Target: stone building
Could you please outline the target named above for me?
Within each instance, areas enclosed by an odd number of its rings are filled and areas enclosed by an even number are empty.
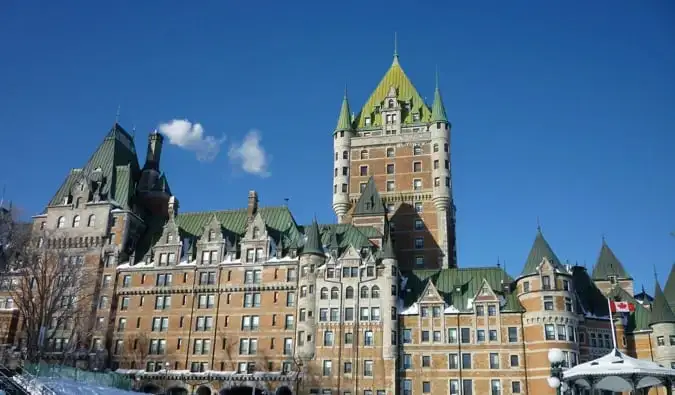
[[[338,219],[337,224],[299,224],[286,206],[260,206],[258,193],[251,191],[241,209],[183,213],[161,170],[162,135],[153,132],[148,139],[145,165],[140,167],[134,139],[116,123],[83,168],[71,170],[43,213],[34,217],[34,232],[40,243],[68,254],[98,276],[87,348],[108,350],[110,368],[135,377],[144,391],[199,394],[269,392],[333,395],[492,394],[552,394],[545,381],[549,374],[548,351],[552,346],[563,349],[568,367],[601,356],[613,348],[607,297],[635,304],[632,314],[615,314],[617,348],[631,355],[673,366],[675,359],[675,269],[662,290],[657,282],[653,300],[646,305],[635,300],[633,281],[604,239],[593,271],[561,262],[539,229],[519,275],[513,277],[498,266],[456,267],[455,217],[450,174],[450,127],[437,82],[431,107],[427,106],[404,73],[397,56],[359,114],[352,117],[346,95],[334,133],[333,207]],[[57,356],[70,339],[63,338],[48,347]],[[21,329],[11,340],[21,343]]]

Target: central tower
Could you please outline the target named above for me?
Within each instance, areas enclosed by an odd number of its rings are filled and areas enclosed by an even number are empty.
[[[372,178],[386,209],[396,247],[399,266],[403,269],[456,267],[455,208],[452,197],[452,185],[450,161],[450,123],[447,118],[437,78],[433,102],[430,108],[424,101],[403,70],[395,52],[393,62],[358,114],[352,117],[346,90],[334,134],[334,164],[333,207],[339,223],[352,223],[354,206]]]

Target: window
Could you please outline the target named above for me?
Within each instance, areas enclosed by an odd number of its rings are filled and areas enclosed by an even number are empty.
[[[414,179],[413,182],[413,189],[417,191],[421,190],[422,188],[422,180],[420,179]]]
[[[412,395],[413,393],[412,387],[413,388],[412,384],[412,380],[408,379],[404,379],[402,385],[402,395]]]
[[[429,381],[423,381],[422,386],[422,393],[431,393],[431,382]]]
[[[65,225],[65,217],[62,216],[58,218],[57,223],[57,228],[63,228]]]
[[[461,333],[460,331],[461,339],[461,343],[466,344],[470,343],[470,328],[461,328]]]
[[[488,305],[488,316],[496,316],[496,306],[494,305]]]
[[[96,223],[96,216],[93,214],[91,214],[88,219],[87,226],[90,227],[94,227]]]
[[[360,183],[359,185],[359,189],[361,193],[363,193],[367,185],[367,183]]]
[[[422,163],[420,162],[414,162],[413,165],[413,172],[421,172],[422,170]]]
[[[477,330],[476,333],[476,341],[479,342],[484,342],[485,340],[485,331],[483,330]]]
[[[553,298],[552,296],[544,296],[544,310],[546,310],[550,311],[554,309],[554,305]]]
[[[512,381],[511,385],[512,387],[512,392],[513,394],[517,394],[521,393],[521,383],[518,381]]]
[[[448,368],[451,369],[458,369],[459,365],[459,363],[458,354],[454,353],[450,353],[449,355],[448,353]]]
[[[490,353],[489,355],[489,359],[490,369],[499,369],[499,364],[500,366],[499,359],[499,354],[497,353]]]
[[[416,237],[414,243],[415,249],[420,249],[424,248],[424,238],[422,237]]]
[[[414,229],[417,230],[422,230],[424,227],[423,221],[420,219],[416,219],[414,223]]]
[[[239,355],[255,355],[257,352],[258,340],[254,338],[241,338],[239,346]]]
[[[167,295],[163,295],[161,296],[156,296],[155,301],[155,310],[162,310],[169,309],[171,306],[171,296]]]
[[[510,358],[510,366],[513,367],[518,367],[519,365],[519,356],[517,355],[511,355]]]
[[[564,291],[568,291],[570,290],[570,286],[569,286],[570,284],[568,280],[563,280],[563,289]]]
[[[500,395],[501,393],[501,381],[499,380],[491,380],[491,395]]]
[[[423,152],[421,146],[417,145],[416,144],[413,148],[413,155],[421,155]]]
[[[418,266],[423,266],[424,264],[424,257],[422,256],[416,256],[415,259],[415,264]]]
[[[374,346],[374,335],[373,331],[370,330],[366,330],[364,333],[364,346]]]
[[[387,164],[386,167],[386,173],[389,174],[394,174],[395,170],[394,164]]]
[[[261,299],[261,294],[259,293],[245,293],[244,296],[244,302],[243,307],[260,307]],[[201,303],[201,295],[200,297],[200,305]]]
[[[333,346],[334,344],[334,333],[331,331],[325,331],[324,334],[323,345],[326,346]]]
[[[544,325],[545,333],[545,339],[548,340],[555,340],[555,325],[553,324],[546,324]]]
[[[403,368],[406,369],[411,369],[412,367],[412,358],[411,354],[404,354],[403,359]]]
[[[367,377],[372,377],[373,375],[373,370],[374,364],[372,360],[365,360],[364,363],[364,376]]]
[[[545,290],[550,290],[551,288],[550,276],[542,276],[541,280],[542,282],[542,289]]]
[[[571,312],[573,311],[573,307],[571,298],[567,298],[567,297],[563,300],[565,300],[565,310],[569,312]]]
[[[530,285],[529,281],[527,281],[523,283],[523,292],[529,292],[530,290]]]
[[[448,343],[454,344],[452,343],[457,343],[458,338],[457,337],[457,329],[455,328],[449,328],[448,331]]]
[[[462,369],[471,369],[471,354],[469,353],[463,353],[462,356]]]
[[[665,340],[664,336],[658,336],[657,339],[657,346],[665,346]],[[593,334],[592,333],[592,338],[594,338]]]
[[[389,192],[395,191],[395,181],[387,181],[386,184],[386,191]]]
[[[79,215],[75,215],[73,219],[72,227],[79,227],[80,223],[80,217]]]
[[[498,340],[498,335],[497,330],[489,330],[489,341],[493,342]]]
[[[198,297],[198,308],[213,308],[215,304],[215,295],[213,294],[200,294]]]
[[[332,372],[332,361],[328,360],[324,360],[323,363],[322,368],[322,372],[323,376],[330,376],[332,375],[331,370]]]
[[[518,336],[517,332],[517,327],[508,327],[508,342],[511,343],[517,342]]]
[[[392,147],[386,149],[386,157],[390,158],[393,157],[394,157],[394,148],[390,148]]]
[[[416,213],[420,213],[423,212],[423,206],[422,202],[415,202],[414,204],[414,208]]]
[[[367,176],[368,174],[368,166],[360,166],[360,176]]]
[[[412,333],[410,329],[404,329],[402,333],[402,341],[404,344],[408,344],[412,343]]]
[[[369,159],[369,154],[367,150],[361,150],[360,153],[360,159]]]

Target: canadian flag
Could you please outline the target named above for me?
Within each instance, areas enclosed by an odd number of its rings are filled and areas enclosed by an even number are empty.
[[[634,312],[635,308],[634,304],[628,302],[620,301],[614,301],[610,300],[610,305],[611,311],[612,313],[621,312]]]

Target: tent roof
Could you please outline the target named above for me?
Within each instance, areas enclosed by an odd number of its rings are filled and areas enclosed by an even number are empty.
[[[573,367],[564,371],[562,380],[570,384],[575,384],[590,389],[590,379],[595,378],[595,389],[619,392],[631,391],[637,389],[663,385],[665,378],[675,379],[675,370],[664,367],[652,361],[635,359],[624,354],[616,349],[599,358]],[[637,381],[634,389],[630,377],[636,377]]]

